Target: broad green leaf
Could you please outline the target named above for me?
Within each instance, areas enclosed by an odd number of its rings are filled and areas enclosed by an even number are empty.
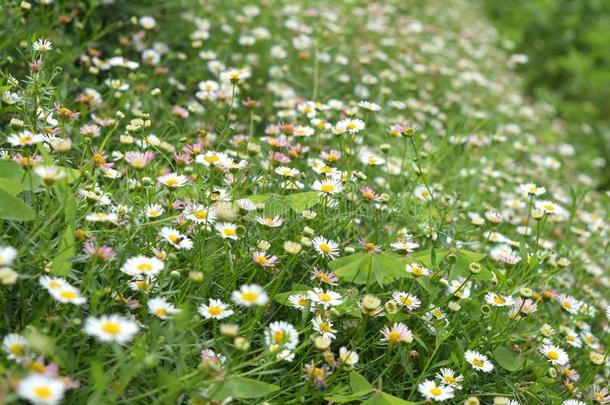
[[[384,392],[378,392],[372,396],[362,403],[362,405],[415,405],[414,402],[407,401]]]
[[[498,364],[504,368],[509,371],[517,371],[521,369],[525,363],[525,359],[516,353],[509,349],[503,346],[498,346],[493,353],[494,357]]]
[[[287,201],[291,207],[296,213],[300,213],[305,210],[310,208],[317,204],[320,198],[320,194],[317,192],[304,192],[300,193],[296,193],[288,195],[284,197]]]
[[[364,396],[368,394],[370,392],[356,392],[358,393],[354,393],[345,395],[338,395],[340,394],[324,397],[325,400],[335,403],[342,403],[351,402],[359,400]]]
[[[16,195],[20,194],[23,190],[24,189],[23,185],[19,182],[16,182],[12,180],[4,178],[0,178],[0,189],[1,189],[9,193],[9,194]]]
[[[381,285],[392,281],[397,278],[406,277],[409,275],[404,268],[408,261],[405,257],[386,252],[374,254],[363,252],[359,252],[332,262],[329,266],[333,269],[336,275],[346,281],[358,284],[368,284],[375,281]]]
[[[35,219],[36,215],[33,209],[27,205],[20,199],[8,192],[0,188],[0,219],[19,221],[29,221]]]
[[[24,175],[24,171],[18,163],[12,160],[0,160],[0,178],[9,179],[15,181],[20,182]]]
[[[265,205],[264,212],[266,216],[270,216],[283,215],[287,213],[291,208],[287,200],[280,196],[273,196],[266,200]]]
[[[366,378],[357,372],[352,370],[349,375],[350,387],[354,393],[366,393],[371,392],[374,388],[366,379]]]
[[[273,196],[270,194],[262,194],[260,195],[255,195],[244,197],[243,198],[251,201],[254,203],[263,203]]]
[[[222,400],[230,397],[239,399],[260,398],[280,389],[279,386],[248,378],[235,376],[237,377],[229,377],[225,380],[216,384],[209,391],[212,395],[212,400]]]

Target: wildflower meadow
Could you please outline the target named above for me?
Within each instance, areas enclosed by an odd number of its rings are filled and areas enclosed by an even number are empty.
[[[0,0],[0,404],[334,404],[401,405],[440,403],[471,405],[610,404],[610,347],[609,192],[599,185],[607,164],[586,141],[595,128],[561,122],[554,103],[526,95],[520,69],[529,60],[497,31],[476,0],[198,0],[27,0]]]

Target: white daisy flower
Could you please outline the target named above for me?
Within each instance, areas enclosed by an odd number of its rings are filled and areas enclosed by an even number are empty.
[[[8,246],[4,246],[6,247],[0,247],[0,267],[9,266],[11,266],[17,256],[17,251],[15,248]]]
[[[309,299],[308,299],[307,295],[299,293],[300,294],[294,294],[289,296],[288,300],[293,308],[294,308],[302,310],[306,308],[309,303]]]
[[[231,316],[234,312],[233,310],[229,309],[229,305],[222,302],[222,301],[215,299],[210,299],[208,304],[201,304],[198,309],[198,311],[204,318],[209,319],[223,319]]]
[[[327,239],[321,236],[317,236],[312,239],[312,244],[313,248],[317,251],[319,255],[333,259],[339,256],[339,247],[337,243],[333,240]]]
[[[81,305],[86,303],[87,299],[81,295],[80,291],[76,288],[69,285],[66,285],[56,289],[50,289],[49,291],[52,297],[58,301],[62,303],[69,303],[77,305]]]
[[[140,255],[128,259],[122,267],[121,270],[124,273],[136,277],[141,276],[145,276],[149,277],[157,275],[164,267],[164,262],[155,257],[148,257]]]
[[[265,332],[265,338],[266,344],[270,347],[276,346],[286,350],[291,350],[297,347],[298,341],[298,332],[291,324],[284,321],[277,321],[270,323]]]
[[[413,262],[415,263],[406,264],[405,269],[406,271],[415,277],[426,276],[426,277],[430,275],[431,274],[431,270],[424,266],[418,263]]]
[[[316,191],[318,191],[324,194],[335,194],[340,193],[343,189],[343,185],[339,179],[328,178],[321,181],[317,180],[313,183],[311,188]]]
[[[400,291],[397,291],[392,294],[392,300],[396,302],[397,304],[406,308],[407,310],[412,311],[420,307],[421,305],[421,300],[416,296],[409,293]]]
[[[161,297],[157,297],[149,300],[147,304],[150,313],[162,319],[167,319],[173,314],[178,313],[180,310],[170,303],[165,299]]]
[[[255,305],[261,306],[266,304],[268,301],[268,297],[265,291],[258,285],[254,284],[246,285],[241,286],[239,290],[233,291],[232,296],[233,301],[238,305],[248,307]]]
[[[340,348],[339,353],[339,359],[341,363],[350,367],[358,363],[359,360],[359,356],[355,351],[349,350],[344,346]]]
[[[439,372],[435,376],[440,380],[442,384],[446,385],[458,390],[462,390],[462,386],[459,384],[463,381],[464,377],[463,375],[456,375],[455,371],[449,368],[441,368]]]
[[[215,228],[219,235],[224,239],[228,239],[237,240],[239,237],[237,233],[237,225],[227,222],[224,222],[215,224]]]
[[[103,315],[99,318],[91,317],[87,318],[84,328],[85,333],[86,333],[97,338],[103,342],[116,342],[120,344],[124,344],[131,340],[138,331],[139,328],[136,322],[123,316],[115,314]]]
[[[186,236],[182,234],[177,230],[173,228],[169,227],[163,227],[159,233],[160,237],[165,240],[177,249],[181,249],[188,250],[193,247],[193,242]]]
[[[313,329],[320,335],[330,339],[334,339],[336,330],[333,328],[333,324],[331,321],[324,319],[319,315],[312,319]]]
[[[451,386],[437,385],[434,381],[430,380],[426,380],[418,385],[418,391],[427,399],[431,399],[435,401],[444,401],[450,399],[454,397],[454,390]]]
[[[256,222],[262,225],[272,228],[278,227],[282,225],[283,221],[281,217],[280,216],[268,217],[257,216],[256,218]]]
[[[189,206],[185,212],[185,217],[189,220],[194,222],[198,224],[202,224],[204,223],[211,224],[215,223],[216,217],[216,211],[214,207],[207,207],[201,204],[197,204]]]
[[[548,344],[542,346],[539,350],[547,359],[551,364],[556,365],[564,365],[569,362],[569,358],[567,353],[561,348],[557,346]]]
[[[399,344],[403,342],[407,343],[411,343],[413,341],[413,337],[412,333],[408,327],[402,322],[397,322],[399,323],[395,323],[390,327],[384,327],[381,332],[383,335],[382,341],[384,341],[391,345]]]
[[[494,366],[489,360],[486,356],[472,350],[465,351],[465,359],[474,369],[488,373],[494,370]]]
[[[149,204],[151,205],[147,205],[144,209],[144,215],[149,218],[156,218],[162,216],[165,211],[165,210],[161,205],[157,204]]]
[[[166,175],[158,177],[157,181],[162,184],[171,189],[179,188],[183,186],[188,182],[188,178],[186,176],[174,173],[171,173]]]
[[[64,383],[60,379],[36,373],[29,375],[20,381],[17,393],[19,397],[37,405],[52,405],[59,404],[62,400],[64,396],[64,392],[66,388]]]
[[[499,307],[512,306],[514,305],[514,298],[510,296],[504,296],[497,294],[493,292],[490,292],[485,295],[485,301],[490,305]]]
[[[3,349],[8,355],[8,359],[18,361],[26,360],[32,357],[28,352],[28,345],[26,339],[22,336],[18,334],[14,333],[10,333],[3,338],[2,345]]]
[[[330,307],[338,306],[343,302],[342,298],[340,294],[329,290],[327,291],[320,288],[314,288],[314,291],[308,291],[308,297],[313,303],[317,305],[322,305],[326,310]]]

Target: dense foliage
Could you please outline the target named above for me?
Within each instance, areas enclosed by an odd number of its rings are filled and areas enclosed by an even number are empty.
[[[327,403],[410,404],[437,401],[469,404],[583,404],[608,402],[609,346],[608,194],[597,190],[590,156],[577,153],[569,126],[556,124],[554,105],[522,96],[523,80],[513,70],[524,58],[506,53],[503,40],[469,0],[315,1],[94,1],[34,1],[0,2],[0,220],[0,402],[47,404]]]
[[[540,98],[550,98],[557,107],[559,117],[564,119],[581,144],[580,153],[603,158],[606,162],[610,161],[610,45],[610,2],[602,0],[518,0],[509,2],[486,0],[485,5],[488,12],[503,34],[514,42],[517,50],[528,55],[529,62],[520,68],[526,78],[526,92]],[[607,165],[600,165],[600,188],[610,189],[610,176]]]

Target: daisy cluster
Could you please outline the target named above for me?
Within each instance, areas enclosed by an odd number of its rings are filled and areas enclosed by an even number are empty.
[[[0,66],[0,290],[2,355],[0,359],[0,396],[39,404],[78,403],[326,403],[355,402],[402,404],[438,401],[469,404],[608,403],[610,288],[607,254],[609,195],[595,190],[595,180],[584,168],[606,164],[580,155],[568,129],[555,119],[552,105],[523,98],[520,83],[508,47],[470,2],[459,0],[300,2],[288,0],[177,2],[153,5],[106,0],[98,2],[25,2],[5,7],[11,33],[0,28],[17,53]],[[28,42],[26,27],[39,27],[45,35]]]

